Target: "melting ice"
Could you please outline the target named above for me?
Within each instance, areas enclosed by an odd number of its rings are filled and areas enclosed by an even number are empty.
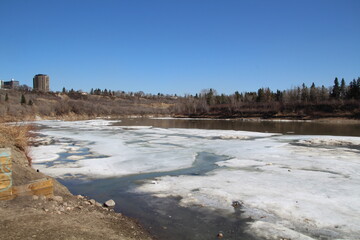
[[[133,191],[150,193],[158,197],[181,196],[180,204],[185,207],[200,206],[216,210],[223,210],[224,214],[233,212],[232,201],[241,201],[245,217],[250,217],[256,221],[249,223],[248,231],[264,239],[277,239],[281,238],[299,239],[359,239],[360,231],[360,137],[300,136],[237,131],[186,129],[169,129],[146,127],[111,126],[111,121],[99,120],[70,122],[56,121],[42,121],[36,123],[45,126],[39,133],[55,140],[55,144],[36,147],[32,148],[34,167],[57,178],[72,177],[101,178],[153,172],[168,171],[191,167],[198,153],[205,152],[227,157],[225,161],[217,161],[217,169],[200,176],[181,175],[177,176],[164,176],[156,179],[156,184],[152,178]]]

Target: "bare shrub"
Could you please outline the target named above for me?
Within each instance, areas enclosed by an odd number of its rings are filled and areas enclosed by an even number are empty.
[[[33,127],[30,125],[13,125],[3,124],[4,123],[0,124],[0,147],[9,147],[14,146],[20,150],[24,152],[28,160],[29,165],[31,165],[32,161],[31,157],[29,155],[29,150],[28,143],[30,136],[30,131]]]

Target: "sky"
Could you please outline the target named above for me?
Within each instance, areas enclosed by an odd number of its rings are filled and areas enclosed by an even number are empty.
[[[93,88],[151,93],[178,94],[195,94],[203,89],[214,88],[219,93],[231,94],[235,92],[254,91],[262,87],[283,90],[298,86],[304,83],[310,86],[313,81],[317,85],[332,86],[335,77],[344,78],[347,83],[360,75],[360,0],[60,0],[0,0],[0,80],[16,79],[22,84],[32,86],[33,75],[41,73],[50,75],[50,90],[59,91],[63,88],[87,91]]]

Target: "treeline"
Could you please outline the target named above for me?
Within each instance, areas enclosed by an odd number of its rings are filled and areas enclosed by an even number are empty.
[[[150,99],[177,99],[177,94],[173,95],[160,93],[156,94],[145,93],[142,91],[133,92],[117,91],[113,91],[109,89],[109,90],[105,88],[105,89],[96,88],[96,89],[92,88],[89,93],[81,91],[81,90],[76,91],[73,89],[68,90],[65,88],[63,88],[61,93],[63,94],[74,95],[81,93],[83,95],[94,95],[98,96],[117,97],[131,99],[141,98]]]
[[[0,120],[14,119],[29,119],[35,116],[60,118],[69,115],[75,118],[87,118],[107,116],[115,117],[133,115],[143,116],[150,115],[174,115],[180,117],[207,117],[230,118],[255,117],[272,118],[300,118],[337,117],[360,118],[360,78],[347,84],[344,79],[340,81],[336,78],[332,87],[316,86],[314,82],[310,87],[305,85],[282,91],[273,91],[268,88],[261,88],[254,92],[242,92],[236,91],[231,95],[219,94],[213,89],[202,90],[199,94],[182,96],[161,94],[147,94],[141,91],[136,92],[113,91],[106,89],[92,89],[89,93],[77,90],[63,88],[61,92],[50,92],[46,93],[33,91],[29,88],[20,88],[16,90],[8,90],[0,89]]]
[[[261,88],[256,92],[242,92],[236,91],[231,95],[219,94],[213,89],[207,89],[196,95],[188,95],[178,101],[173,110],[175,114],[191,117],[280,117],[303,118],[308,117],[312,118],[321,117],[360,117],[360,78],[352,81],[347,85],[343,78],[340,83],[337,77],[335,78],[333,87],[317,86],[314,83],[309,87],[305,85],[282,91],[278,90],[274,92],[268,88]]]

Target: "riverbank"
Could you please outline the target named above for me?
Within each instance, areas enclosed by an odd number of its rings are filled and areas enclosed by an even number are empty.
[[[54,183],[54,197],[47,198],[43,196],[30,196],[18,197],[12,200],[4,201],[0,201],[0,214],[1,218],[0,223],[1,239],[79,239],[153,239],[135,220],[102,206],[102,204],[82,196],[75,196],[71,194],[65,186],[53,179]],[[13,186],[23,185],[31,181],[49,177],[44,174],[30,167],[28,159],[24,152],[16,147],[9,140],[9,143],[2,142],[1,147],[7,147],[11,149],[12,159],[12,172]],[[4,138],[4,134],[0,133],[0,139]]]
[[[246,121],[251,121],[258,122],[256,121],[273,122],[314,122],[323,123],[346,124],[360,124],[360,119],[358,118],[340,116],[324,117],[314,117],[306,116],[308,117],[294,116],[282,116],[267,118],[269,117],[257,116],[252,116],[244,117],[238,116],[208,115],[192,115],[166,114],[153,114],[133,115],[129,114],[117,115],[100,115],[96,116],[83,114],[72,114],[68,114],[60,116],[43,116],[39,115],[29,116],[19,119],[14,117],[4,117],[0,119],[0,123],[29,121],[50,120],[75,121],[101,119],[117,120],[120,119],[148,119],[155,118],[178,119],[209,120],[223,120]]]

